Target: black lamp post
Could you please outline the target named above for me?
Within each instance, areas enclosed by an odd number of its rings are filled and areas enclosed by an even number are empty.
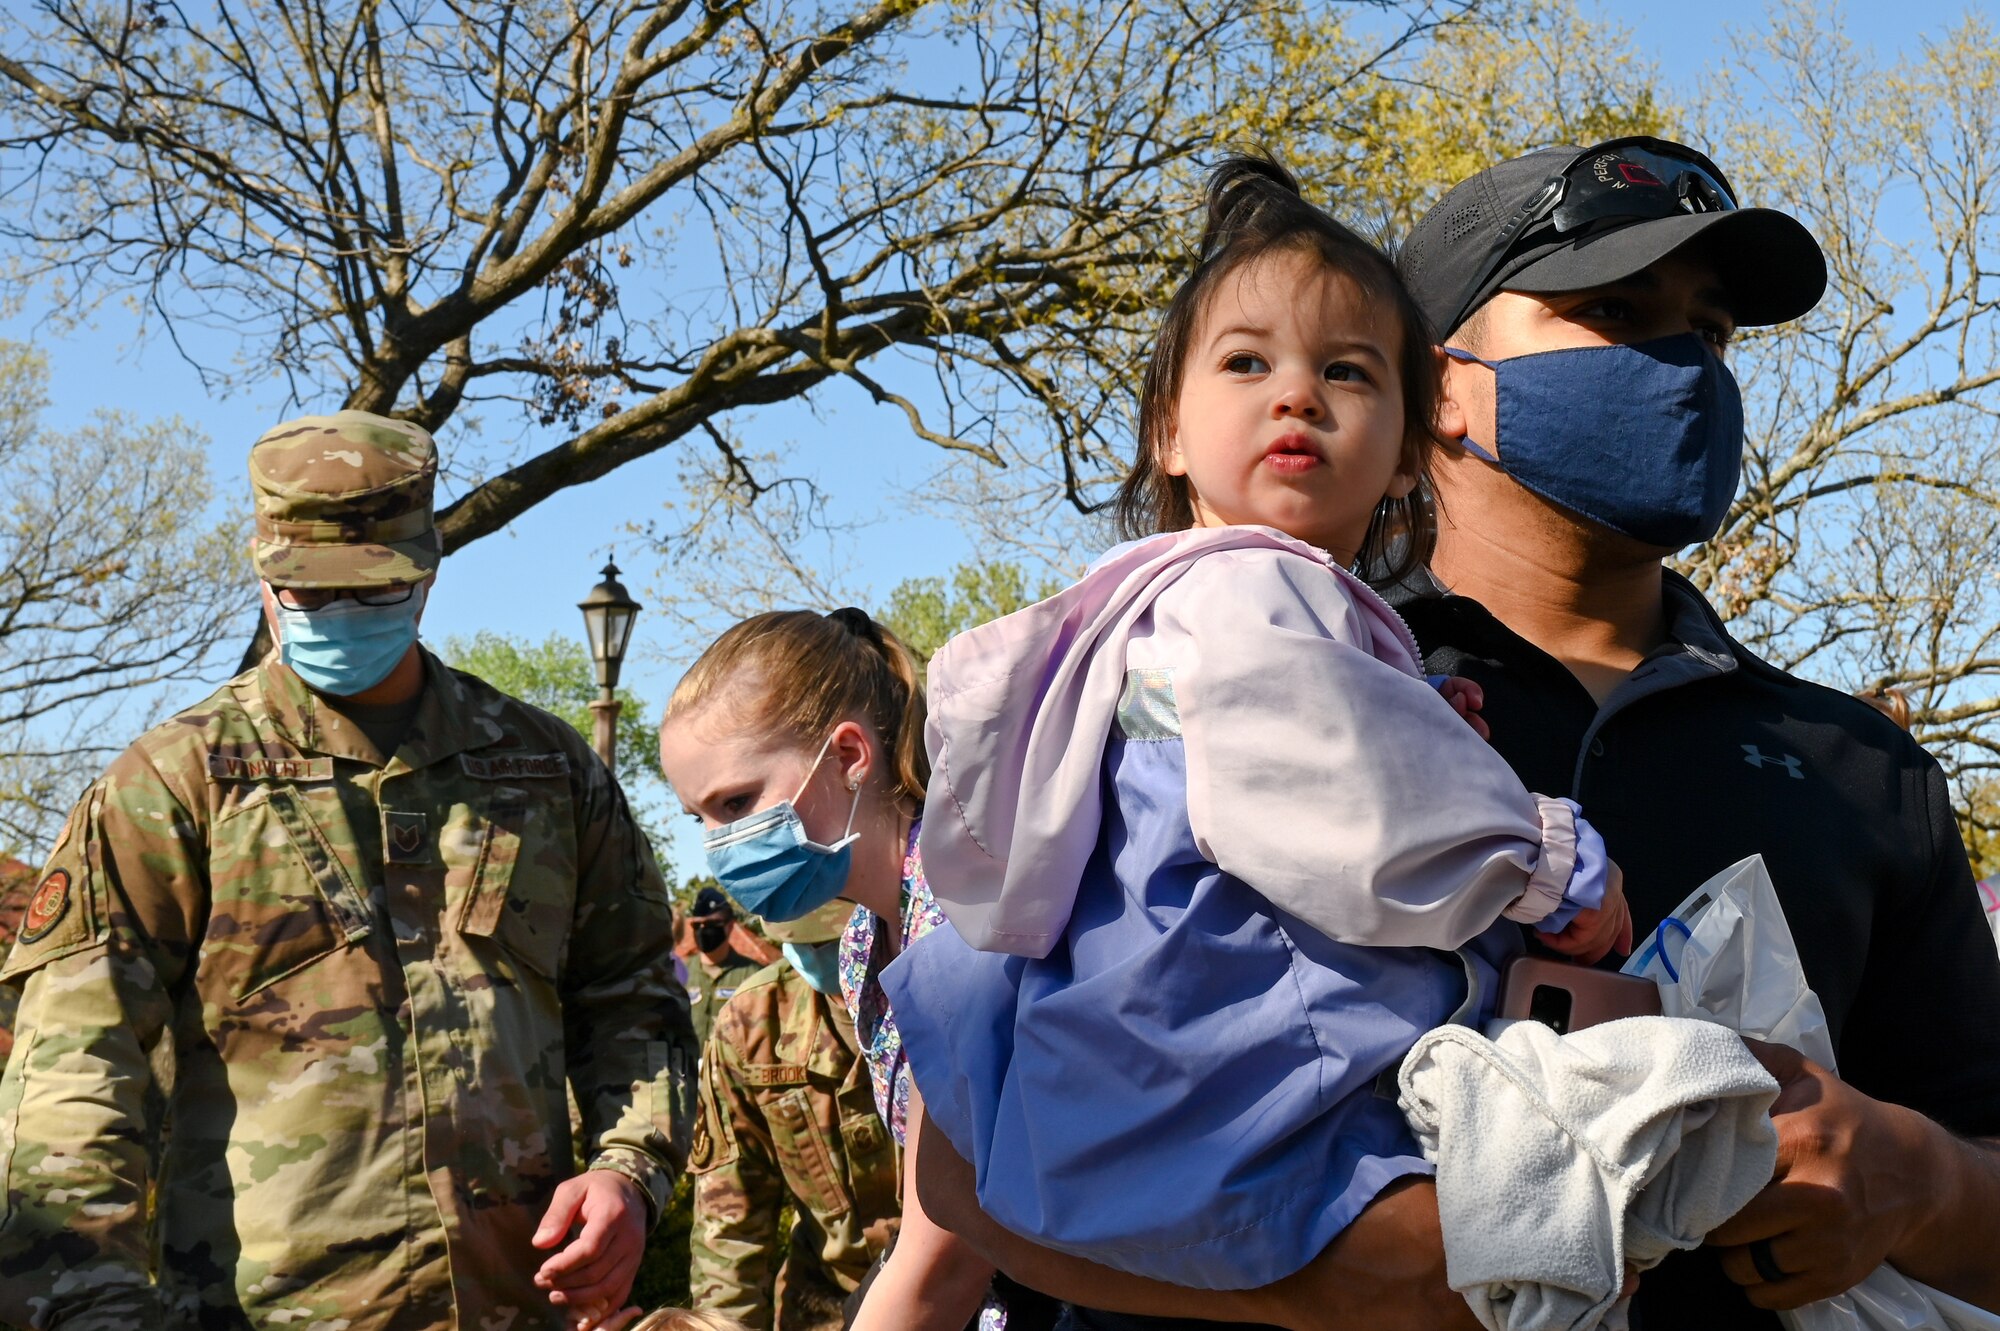
[[[602,571],[604,577],[579,605],[586,622],[586,632],[601,697],[589,704],[594,714],[594,748],[608,767],[614,766],[616,737],[615,728],[621,705],[614,693],[637,613],[642,608],[617,579],[618,570],[614,562],[608,562]]]

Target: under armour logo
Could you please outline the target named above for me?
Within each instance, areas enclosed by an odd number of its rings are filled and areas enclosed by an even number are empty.
[[[1760,769],[1768,765],[1784,766],[1792,779],[1803,779],[1802,760],[1794,755],[1785,755],[1781,757],[1772,757],[1763,754],[1758,746],[1751,744],[1745,744],[1741,746],[1745,756],[1744,762]]]

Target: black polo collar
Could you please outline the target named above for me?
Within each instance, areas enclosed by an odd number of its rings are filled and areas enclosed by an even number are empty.
[[[1601,729],[1620,713],[1644,699],[1675,689],[1741,674],[1768,683],[1794,684],[1792,678],[1755,656],[1729,635],[1718,615],[1688,580],[1669,569],[1662,578],[1667,640],[1648,654],[1595,710],[1578,746],[1578,770]],[[1385,599],[1399,611],[1424,619],[1423,602],[1451,602],[1456,623],[1473,629],[1483,641],[1478,646],[1479,653],[1517,662],[1534,657],[1544,660],[1549,668],[1573,679],[1555,660],[1511,629],[1477,601],[1451,593],[1426,569],[1383,591]],[[1419,641],[1427,654],[1441,647],[1474,648],[1470,641],[1424,642]]]

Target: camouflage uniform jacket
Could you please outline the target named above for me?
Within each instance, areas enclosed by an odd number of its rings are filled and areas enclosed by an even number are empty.
[[[780,1331],[822,1324],[799,1296],[814,1286],[849,1293],[859,1284],[899,1210],[899,1154],[879,1116],[847,1011],[814,990],[792,965],[780,961],[750,977],[720,1013],[702,1061],[700,1103],[690,1168],[695,1174],[691,1287],[694,1308],[731,1315],[757,1331],[773,1326],[774,1274]],[[772,1272],[785,1194],[795,1197],[798,1216],[784,1273]],[[831,1325],[841,1325],[837,1301],[831,1309]]]
[[[543,1257],[528,1241],[557,1183],[576,1169],[564,1077],[581,1107],[584,1160],[638,1181],[657,1215],[685,1158],[693,1067],[685,998],[670,970],[669,904],[653,858],[611,776],[571,727],[427,656],[427,685],[408,733],[386,765],[354,726],[327,710],[275,656],[139,740],[88,790],[70,817],[0,978],[23,987],[15,1052],[0,1083],[0,1320],[79,1331],[246,1327],[333,1331],[555,1328],[563,1323],[530,1280]],[[148,1052],[172,1036],[164,1147],[147,1151]],[[148,1190],[154,1190],[156,1249],[149,1252]]]
[[[731,950],[720,965],[712,963],[699,951],[689,958],[689,995],[693,1027],[698,1041],[704,1046],[712,1031],[716,1016],[745,982],[763,968],[764,964]]]

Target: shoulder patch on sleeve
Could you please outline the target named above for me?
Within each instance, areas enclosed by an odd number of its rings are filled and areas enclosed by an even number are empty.
[[[69,907],[71,883],[69,871],[59,868],[48,874],[30,897],[22,918],[21,938],[32,944],[46,936],[62,919]]]
[[[698,1176],[735,1163],[739,1150],[732,1123],[717,1094],[711,1079],[716,1073],[704,1066],[700,1078],[699,1100],[688,1163],[688,1171]]]
[[[107,932],[88,857],[89,843],[103,791],[94,785],[70,816],[40,880],[30,893],[21,920],[19,933],[0,968],[0,980],[8,980],[102,941]]]
[[[706,1119],[702,1118],[696,1122],[688,1164],[691,1173],[704,1173],[713,1169],[717,1162],[717,1152]]]

